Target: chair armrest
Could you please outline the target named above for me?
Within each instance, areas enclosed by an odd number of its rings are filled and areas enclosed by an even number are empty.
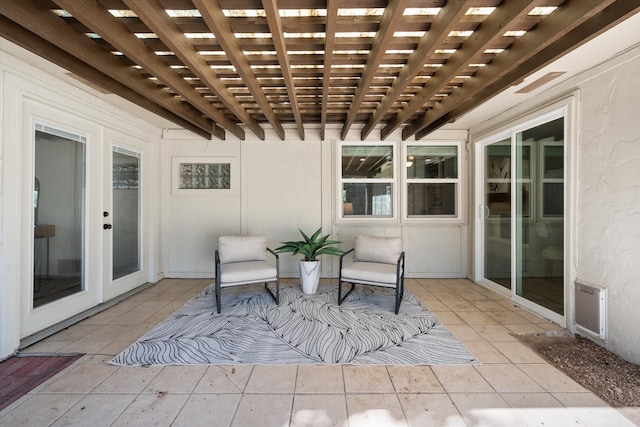
[[[280,258],[279,257],[279,255],[273,250],[269,248],[267,248],[267,251],[271,253],[271,254],[275,256],[276,259]]]
[[[344,257],[353,252],[354,252],[354,248],[351,249],[342,253],[339,258],[339,271],[341,271],[343,266],[343,261]]]
[[[275,258],[276,265],[276,269],[279,273],[279,255],[273,250],[267,247],[267,251],[272,254]]]
[[[405,269],[404,265],[405,263],[405,252],[403,251],[400,255],[397,262],[397,274],[398,278],[401,274],[403,278]],[[399,272],[402,271],[402,273]]]
[[[220,262],[219,251],[217,250],[215,250],[215,275],[216,281],[219,281],[220,275]]]
[[[403,251],[400,255],[397,262],[398,264],[398,266],[401,262],[404,267],[405,256],[405,252]]]

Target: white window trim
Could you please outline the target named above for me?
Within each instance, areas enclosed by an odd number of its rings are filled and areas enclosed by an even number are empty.
[[[336,196],[337,216],[337,221],[350,223],[357,222],[392,222],[398,220],[399,199],[398,194],[398,151],[396,142],[387,142],[383,141],[362,143],[361,141],[355,142],[346,141],[337,143],[336,162],[336,170],[338,175]],[[392,149],[393,163],[393,178],[342,178],[342,146],[390,146]],[[347,183],[390,183],[392,188],[392,198],[391,202],[392,210],[392,215],[389,217],[367,216],[344,216],[343,192],[343,185]]]
[[[448,178],[427,178],[411,179],[407,177],[407,170],[406,165],[403,161],[402,168],[402,191],[401,198],[402,220],[406,222],[458,222],[462,221],[462,212],[466,207],[462,206],[463,178],[462,160],[464,147],[463,141],[435,141],[414,142],[403,144],[401,160],[408,159],[408,146],[453,146],[457,147],[457,167],[458,177],[454,179]],[[416,216],[409,216],[407,203],[408,199],[408,185],[411,183],[456,183],[456,216],[438,216],[434,215]]]

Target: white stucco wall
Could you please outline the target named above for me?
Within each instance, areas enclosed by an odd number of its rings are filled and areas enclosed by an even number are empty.
[[[581,95],[579,159],[578,226],[578,253],[577,278],[604,287],[607,291],[607,348],[628,360],[640,364],[640,84],[640,47],[630,59],[580,84]]]
[[[213,277],[216,237],[222,234],[266,234],[271,247],[277,247],[284,240],[298,240],[298,228],[310,234],[322,225],[324,234],[332,233],[332,238],[342,241],[342,249],[351,249],[356,234],[402,236],[405,242],[407,277],[466,277],[467,255],[466,176],[467,152],[461,149],[462,165],[460,190],[462,194],[461,221],[426,220],[403,221],[399,216],[394,220],[373,221],[357,220],[341,221],[337,219],[336,196],[338,189],[337,173],[338,163],[339,125],[327,130],[326,140],[321,142],[318,127],[306,126],[304,141],[299,139],[295,128],[287,127],[285,142],[269,131],[263,142],[248,132],[245,142],[228,137],[226,141],[210,141],[183,139],[181,132],[165,133],[166,143],[163,151],[164,203],[163,217],[167,219],[165,232],[165,276],[170,277]],[[176,171],[170,170],[176,159],[198,157],[211,159],[234,158],[240,170],[240,190],[228,194],[212,192],[185,195],[171,191],[171,179],[175,179]],[[283,253],[280,257],[282,277],[298,277],[297,259]],[[322,276],[337,277],[337,257],[325,257],[322,266]],[[465,141],[466,131],[459,132],[442,132],[434,136],[434,141]],[[387,139],[384,143],[400,144],[400,137]],[[395,194],[401,195],[402,180],[398,179]],[[360,130],[354,130],[354,139]]]

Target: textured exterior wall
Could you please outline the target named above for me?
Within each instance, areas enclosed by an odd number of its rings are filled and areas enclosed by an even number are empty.
[[[634,363],[640,363],[640,54],[629,61],[579,85],[581,92],[579,164],[578,215],[578,255],[577,278],[605,287],[607,291],[607,348]]]

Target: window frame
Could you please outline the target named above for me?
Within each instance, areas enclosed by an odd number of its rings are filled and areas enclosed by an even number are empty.
[[[402,221],[433,222],[453,221],[458,222],[462,221],[462,212],[463,174],[462,164],[463,148],[463,141],[445,141],[433,140],[435,141],[414,142],[403,144],[402,155],[403,162],[402,183],[402,192],[401,196],[402,204]],[[457,178],[409,178],[405,159],[408,159],[409,147],[416,147],[414,146],[427,147],[456,147],[457,154],[456,156]],[[408,196],[410,184],[455,184],[455,215],[409,215]]]
[[[380,141],[378,142],[362,142],[342,141],[337,144],[336,166],[338,179],[336,196],[337,214],[337,220],[346,222],[381,221],[388,222],[397,221],[398,217],[398,184],[399,180],[398,175],[398,152],[397,143]],[[393,158],[392,163],[392,178],[343,178],[342,160],[343,147],[347,146],[369,147],[382,146],[391,148]],[[349,215],[345,216],[344,211],[343,189],[345,184],[353,184],[356,183],[370,183],[383,184],[387,183],[391,185],[391,206],[392,212],[391,216],[357,215]]]

